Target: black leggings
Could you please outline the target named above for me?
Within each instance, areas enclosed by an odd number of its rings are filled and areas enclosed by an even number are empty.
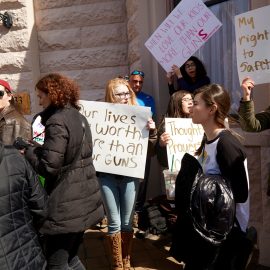
[[[47,261],[47,270],[69,270],[73,269],[80,270],[85,270],[85,268],[78,258],[77,254],[78,250],[83,238],[83,232],[73,233],[54,235],[45,235],[45,253]]]

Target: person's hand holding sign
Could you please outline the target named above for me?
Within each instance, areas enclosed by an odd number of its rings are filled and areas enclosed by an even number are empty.
[[[169,142],[171,139],[171,138],[169,134],[170,133],[164,132],[160,137],[159,143],[161,147],[166,147]]]
[[[182,75],[179,67],[178,66],[174,64],[172,67],[172,73],[176,76],[177,76],[178,79],[182,77]]]
[[[150,130],[155,130],[156,128],[156,126],[154,120],[151,118],[150,117],[147,123],[147,128]]]
[[[255,83],[250,77],[246,77],[242,82],[241,87],[243,91],[243,101],[250,101],[251,99],[251,94],[253,87],[254,89]]]

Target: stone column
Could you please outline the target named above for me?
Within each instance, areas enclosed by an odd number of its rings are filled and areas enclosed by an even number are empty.
[[[260,253],[259,263],[266,266],[270,266],[269,247],[270,249],[270,198],[267,194],[267,190],[270,173],[270,132],[269,130],[259,133],[254,133],[244,132],[239,129],[234,130],[244,137],[244,144],[247,155],[248,167],[250,183],[250,220],[249,225],[255,227],[258,232],[258,242]]]
[[[0,29],[0,75],[1,79],[9,80],[11,86],[15,92],[27,91],[30,95],[32,102],[31,106],[32,112],[37,110],[35,99],[34,86],[39,76],[39,56],[37,42],[37,37],[34,19],[33,0],[22,0],[18,1],[10,0],[2,0],[0,4],[0,12],[3,13],[6,11],[12,15],[13,21],[13,25],[10,29],[6,29],[1,24]]]

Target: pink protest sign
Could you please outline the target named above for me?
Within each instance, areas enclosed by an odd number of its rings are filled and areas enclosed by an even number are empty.
[[[222,25],[220,21],[215,16],[205,5],[201,0],[182,0],[145,43],[145,45],[152,54],[165,70],[169,72],[174,64],[180,66],[202,46]]]

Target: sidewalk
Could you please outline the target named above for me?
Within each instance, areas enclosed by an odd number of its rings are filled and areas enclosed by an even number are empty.
[[[132,270],[179,270],[183,269],[183,265],[179,263],[169,256],[168,249],[169,251],[169,238],[165,236],[159,236],[151,235],[144,239],[140,239],[134,238],[133,242],[132,255]],[[106,250],[105,239],[106,229],[101,230],[95,229],[86,231],[84,237],[84,241],[80,247],[79,254],[80,257],[87,270],[110,270],[109,264],[109,260],[108,251]],[[247,269],[248,270],[270,270],[269,267],[258,266],[254,263],[251,263]]]
[[[152,235],[151,234],[151,238],[141,239],[134,238],[132,252],[132,270],[169,270],[179,270],[183,269],[181,264],[180,264],[171,257],[169,257],[168,250],[168,239],[164,237],[160,237]],[[84,241],[79,250],[79,255],[87,270],[110,270],[109,263],[109,258],[108,253],[106,249],[104,235],[105,237],[106,229],[102,230],[87,230],[84,236]]]

